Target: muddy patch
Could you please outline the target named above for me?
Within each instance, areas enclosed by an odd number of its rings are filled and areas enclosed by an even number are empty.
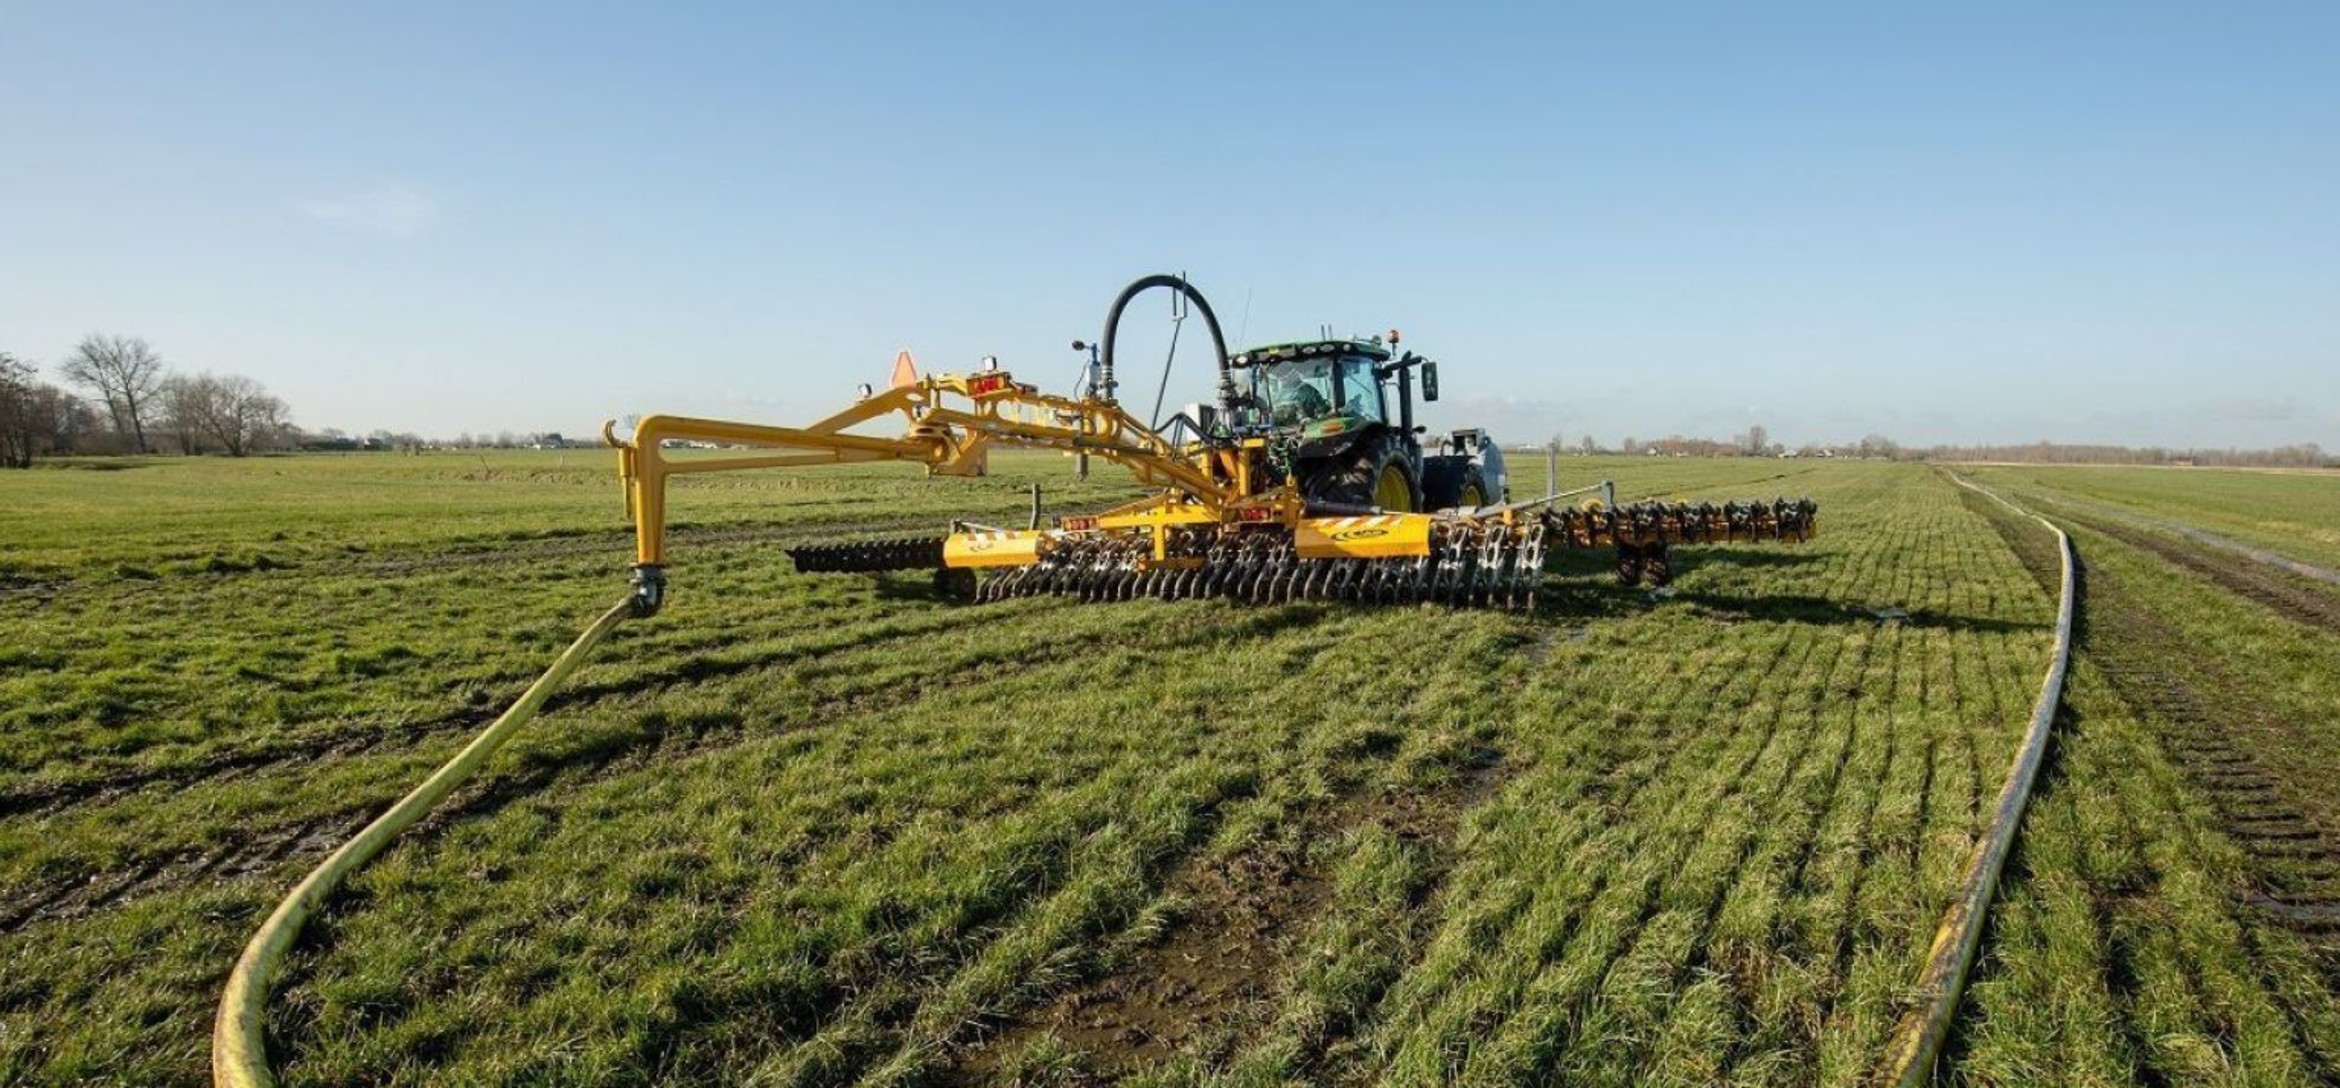
[[[1291,957],[1332,899],[1335,890],[1330,859],[1309,857],[1303,847],[1278,845],[1235,855],[1192,859],[1173,872],[1164,892],[1179,908],[1161,934],[1108,974],[1085,982],[961,1049],[936,1082],[955,1085],[1022,1083],[1031,1077],[1022,1067],[1036,1048],[1046,1050],[1049,1084],[1105,1084],[1164,1064],[1207,1045],[1230,1046],[1263,1027],[1287,982]],[[1450,780],[1426,790],[1349,796],[1308,822],[1298,842],[1320,841],[1369,826],[1448,855],[1463,817],[1498,790],[1510,770],[1499,752],[1482,748]]]
[[[244,841],[202,849],[189,849],[143,858],[115,869],[54,880],[11,893],[12,906],[0,911],[0,934],[7,934],[41,923],[76,920],[142,897],[192,886],[202,881],[228,881],[266,875],[293,859],[320,857],[338,847],[371,820],[366,814],[339,814],[272,829]]]

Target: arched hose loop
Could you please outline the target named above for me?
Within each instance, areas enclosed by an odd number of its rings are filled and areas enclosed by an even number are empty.
[[[1182,294],[1203,317],[1210,333],[1219,371],[1219,406],[1222,411],[1232,410],[1236,393],[1231,364],[1220,324],[1207,300],[1182,277],[1165,274],[1144,276],[1130,284],[1116,297],[1109,310],[1103,334],[1099,387],[1102,396],[1107,400],[1115,399],[1117,386],[1115,349],[1120,321],[1127,306],[1137,295],[1154,288],[1166,288]]]

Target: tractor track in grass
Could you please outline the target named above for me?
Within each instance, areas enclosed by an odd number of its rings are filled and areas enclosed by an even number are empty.
[[[2123,703],[2155,727],[2155,733],[2216,809],[2227,831],[2250,857],[2257,876],[2271,884],[2247,896],[2264,916],[2291,922],[2340,965],[2340,929],[2325,921],[2340,893],[2340,808],[2322,781],[2298,781],[2299,772],[2317,770],[2315,763],[2259,758],[2256,747],[2237,743],[2237,724],[2247,739],[2275,739],[2297,732],[2256,700],[2195,642],[2123,589],[2115,575],[2080,563],[2079,651],[2102,671]],[[2037,578],[2045,578],[2045,557],[2035,541],[1990,518]],[[2148,555],[2173,562],[2159,551],[2140,548]]]
[[[2242,850],[2250,884],[2233,892],[2246,916],[2296,935],[2312,952],[2329,989],[2340,993],[2340,805],[2317,770],[2319,762],[2284,756],[2296,752],[2298,729],[2252,694],[2197,643],[2126,590],[2116,575],[2084,564],[2080,567],[2081,619],[2076,633],[2079,651],[2105,675],[2116,697],[2144,722],[2218,818],[2220,830]],[[2260,979],[2284,1013],[2301,1054],[2318,1053],[2306,1031],[2310,1019],[2270,979]]]
[[[2095,515],[2097,519],[2116,519],[2124,525],[2148,527],[2184,537],[2193,542],[2250,559],[2260,564],[2313,580],[2340,586],[2340,572],[2312,564],[2179,521],[2112,504],[2079,497],[2070,493],[2051,490],[2045,501],[2069,514],[2077,510]]]
[[[2254,601],[2293,621],[2340,635],[2340,596],[2305,584],[2263,564],[2223,561],[2207,546],[2089,516],[2067,515],[2071,520],[2169,564],[2199,576],[2231,592]]]
[[[303,820],[270,829],[237,842],[179,849],[140,859],[131,865],[44,884],[18,896],[0,916],[0,937],[37,923],[76,920],[145,895],[181,888],[207,878],[226,880],[261,874],[294,857],[321,854],[338,845],[365,824],[371,815],[342,813]]]
[[[2315,772],[2319,762],[2283,757],[2303,743],[2303,729],[2260,700],[2210,652],[2123,584],[2120,576],[2078,558],[2075,567],[2074,653],[2102,673],[2114,697],[2142,722],[2190,788],[2208,803],[2222,834],[2242,851],[2248,885],[2230,890],[2252,945],[2268,930],[2288,931],[2311,951],[2327,989],[2340,994],[2340,808]],[[2137,966],[2150,957],[2126,928],[2099,922],[2098,934],[2107,949],[2105,987],[2122,1009],[2138,1004],[2149,981]],[[1967,504],[1992,526],[2044,588],[2054,585],[2047,548],[1983,501],[1970,495]],[[2305,1057],[2319,1054],[2313,1035],[2314,1014],[2287,995],[2266,964],[2254,964],[2252,973],[2281,1013],[2292,1044]],[[2147,1084],[2163,1082],[2150,1057],[2157,1047],[2149,1026],[2123,1020],[2118,1029]],[[2130,900],[2152,901],[2144,887],[2098,889],[2100,920],[2134,914]],[[2132,841],[2144,837],[2136,817],[2117,793],[2118,819]],[[2149,558],[2206,574],[2153,548],[2135,548]],[[2183,980],[2199,997],[2204,982],[2189,964]],[[2340,1071],[2323,1058],[2322,1079],[2340,1081]],[[2117,545],[2131,545],[2125,534],[2103,533]],[[2074,518],[2090,532],[2102,528],[2091,519]]]
[[[1334,894],[1333,876],[1300,845],[1242,851],[1229,859],[1192,855],[1169,872],[1162,894],[1185,905],[1170,928],[1116,970],[1088,981],[1009,1021],[992,1037],[958,1047],[935,1081],[947,1085],[990,1084],[1021,1047],[1046,1034],[1071,1045],[1085,1058],[1081,1084],[1106,1084],[1167,1062],[1219,1030],[1251,1028],[1299,946]],[[1453,861],[1452,846],[1464,817],[1500,789],[1510,769],[1500,752],[1483,748],[1454,779],[1424,793],[1368,796],[1353,792],[1306,819],[1302,839],[1328,839],[1372,825],[1402,839],[1431,846],[1438,858],[1423,901],[1436,899]]]

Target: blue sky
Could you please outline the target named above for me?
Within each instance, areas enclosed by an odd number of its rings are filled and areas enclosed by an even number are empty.
[[[586,432],[602,418],[658,410],[791,422],[827,410],[908,346],[927,367],[964,368],[983,353],[1061,389],[1118,286],[1144,272],[1185,270],[1250,341],[1397,327],[1443,366],[1439,424],[1486,423],[1507,438],[1726,435],[1757,422],[1790,443],[1883,433],[1905,442],[2062,440],[2197,445],[2340,442],[2340,4],[1218,5],[6,4],[0,19],[0,349],[49,365],[92,330],[144,335],[176,366],[258,376],[312,428]],[[1167,322],[1153,306],[1133,316],[1132,378],[1150,390]],[[1203,357],[1188,340],[1173,401],[1206,397]]]

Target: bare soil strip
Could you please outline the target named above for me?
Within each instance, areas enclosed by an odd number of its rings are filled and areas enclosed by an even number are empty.
[[[1044,1034],[1081,1051],[1086,1072],[1102,1084],[1166,1063],[1192,1045],[1233,1028],[1257,1027],[1275,998],[1291,952],[1333,896],[1332,878],[1322,865],[1293,851],[1270,849],[1245,852],[1229,859],[1192,857],[1170,875],[1165,894],[1190,905],[1165,934],[1113,973],[1087,982],[1012,1021],[994,1036],[963,1048],[941,1084],[990,1084],[1006,1060]],[[1302,840],[1329,838],[1356,827],[1377,826],[1402,839],[1448,847],[1464,815],[1494,793],[1507,776],[1499,754],[1488,751],[1454,780],[1433,791],[1355,799],[1311,822]]]
[[[2205,549],[2152,533],[2093,518],[2074,518],[2083,525],[2173,565],[2199,575],[2221,587],[2262,604],[2292,620],[2340,634],[2340,597],[2288,578],[2274,570],[2222,561]]]
[[[2111,517],[2181,535],[2197,542],[2234,553],[2266,565],[2283,569],[2304,577],[2340,586],[2340,572],[2303,562],[2284,555],[2213,533],[2179,521],[2150,515],[2108,504],[2082,499],[2059,492],[2047,498],[2051,504],[2065,507],[2067,515],[2075,508],[2091,511],[2099,518]]]

